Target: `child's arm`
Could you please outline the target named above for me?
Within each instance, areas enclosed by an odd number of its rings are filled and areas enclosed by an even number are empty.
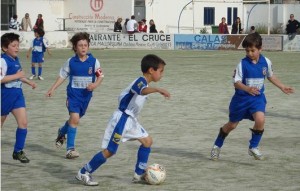
[[[164,96],[164,97],[169,99],[171,95],[170,94],[167,90],[160,88],[151,87],[147,87],[143,89],[141,93],[143,94],[141,95],[147,95],[152,93],[156,93],[157,92]]]
[[[65,81],[65,79],[59,76],[56,81],[48,91],[47,90],[46,96],[49,97],[53,96],[54,91]]]
[[[29,56],[32,50],[32,47],[30,47],[26,55],[27,58],[29,58]]]
[[[234,87],[237,89],[238,89],[242,90],[248,93],[253,96],[258,95],[260,94],[260,90],[259,89],[255,87],[251,87],[247,86],[240,81],[236,81],[238,82],[234,83]]]
[[[37,86],[35,82],[31,81],[24,77],[20,79],[21,81],[31,86],[33,90],[34,89],[37,87]]]
[[[15,74],[11,75],[6,75],[1,79],[1,83],[5,83],[15,80],[23,78],[25,78],[25,73],[21,70],[19,71]]]
[[[92,91],[98,87],[101,83],[103,80],[104,76],[102,72],[101,68],[98,68],[96,71],[95,75],[97,76],[97,80],[93,83],[88,84],[87,89],[88,91]]]
[[[294,89],[291,87],[286,86],[282,83],[281,82],[275,75],[270,76],[272,77],[268,77],[268,80],[273,84],[279,88],[280,90],[286,94],[289,94],[294,93]]]
[[[47,47],[46,49],[49,56],[51,56],[51,53],[49,48]]]

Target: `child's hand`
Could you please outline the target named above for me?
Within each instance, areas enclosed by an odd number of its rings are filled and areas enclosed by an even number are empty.
[[[93,83],[89,83],[91,84],[88,84],[87,89],[89,91],[94,91],[92,90],[96,89],[97,86]]]
[[[30,81],[29,85],[33,88],[31,89],[35,89],[37,86],[35,82],[31,81]]]
[[[24,71],[20,70],[16,73],[16,74],[18,78],[18,79],[25,78],[26,78]]]
[[[288,94],[294,93],[294,89],[291,87],[285,87],[285,86],[282,88],[281,89],[284,93],[290,95]]]
[[[46,94],[46,97],[52,97],[54,93],[54,90],[51,89],[49,90],[48,91]]]
[[[165,98],[170,99],[170,95],[171,96],[169,92],[168,91],[163,89],[159,89],[159,93],[163,95]]]
[[[249,87],[247,92],[253,96],[260,95],[260,92],[258,88],[254,87]]]

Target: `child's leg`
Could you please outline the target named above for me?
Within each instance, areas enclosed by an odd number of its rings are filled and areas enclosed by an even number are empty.
[[[42,63],[39,63],[38,66],[38,76],[41,76],[42,74]]]
[[[84,175],[87,170],[89,173],[93,173],[96,170],[103,164],[107,161],[107,158],[109,158],[114,155],[114,154],[110,152],[106,149],[102,151],[97,153],[90,161],[90,162],[85,165],[80,171]]]
[[[250,143],[249,145],[249,149],[258,147],[259,144],[263,134],[264,130],[265,116],[263,112],[257,112],[253,114],[253,119],[254,117],[255,123],[253,129],[250,129],[252,133],[252,137],[249,142]]]
[[[36,76],[35,65],[35,63],[32,63],[31,69],[32,75]]]
[[[7,116],[6,114],[5,116],[1,116],[1,127],[2,129],[5,119],[6,121]]]
[[[77,127],[79,123],[79,120],[80,118],[78,113],[70,113],[70,117],[68,125],[67,136],[67,150],[70,150],[75,148],[75,140],[77,131]]]
[[[137,155],[137,160],[135,168],[135,173],[139,175],[142,175],[144,173],[147,166],[148,159],[151,151],[152,139],[149,135],[148,137],[140,139],[139,140],[142,144],[139,148]]]
[[[17,121],[18,127],[16,130],[16,141],[14,147],[14,152],[18,152],[23,150],[24,149],[27,133],[27,119],[26,110],[23,106],[22,108],[18,108],[13,110],[12,113]]]
[[[223,146],[225,139],[232,130],[236,128],[239,122],[230,122],[226,123],[222,128],[221,127],[219,133],[216,139],[214,144],[220,148]]]

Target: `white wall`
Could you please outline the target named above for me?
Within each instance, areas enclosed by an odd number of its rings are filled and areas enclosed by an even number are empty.
[[[185,33],[190,34],[194,32],[199,33],[201,28],[205,27],[203,24],[204,19],[203,16],[204,7],[215,7],[215,25],[218,25],[221,21],[221,17],[227,17],[227,7],[238,7],[238,16],[242,17],[243,13],[243,9],[242,0],[226,0],[228,1],[220,0],[213,0],[209,1],[207,0],[203,1],[199,0],[195,0],[194,3],[187,4],[192,0],[177,0],[175,3],[175,0],[161,0],[159,1],[153,1],[152,5],[151,3],[146,4],[146,16],[147,20],[154,19],[156,25],[157,31],[162,30],[167,33],[178,33],[178,21],[181,12],[180,23],[179,22],[180,29],[180,33]],[[206,27],[210,29],[210,25]],[[194,27],[197,30],[193,31]]]
[[[56,19],[59,18],[63,17],[64,7],[64,1],[60,1],[32,0],[17,0],[17,13],[19,22],[21,22],[21,20],[25,15],[25,13],[29,13],[31,19],[32,25],[34,25],[36,21],[38,13],[43,15],[44,25],[45,31],[50,31],[59,30],[59,27],[60,21]]]

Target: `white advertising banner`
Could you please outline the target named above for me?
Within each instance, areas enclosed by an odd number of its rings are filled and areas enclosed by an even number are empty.
[[[90,41],[91,39],[90,46],[92,48],[120,48],[143,49],[174,49],[174,35],[172,34],[164,34],[142,33],[131,34],[111,33],[90,33]]]

